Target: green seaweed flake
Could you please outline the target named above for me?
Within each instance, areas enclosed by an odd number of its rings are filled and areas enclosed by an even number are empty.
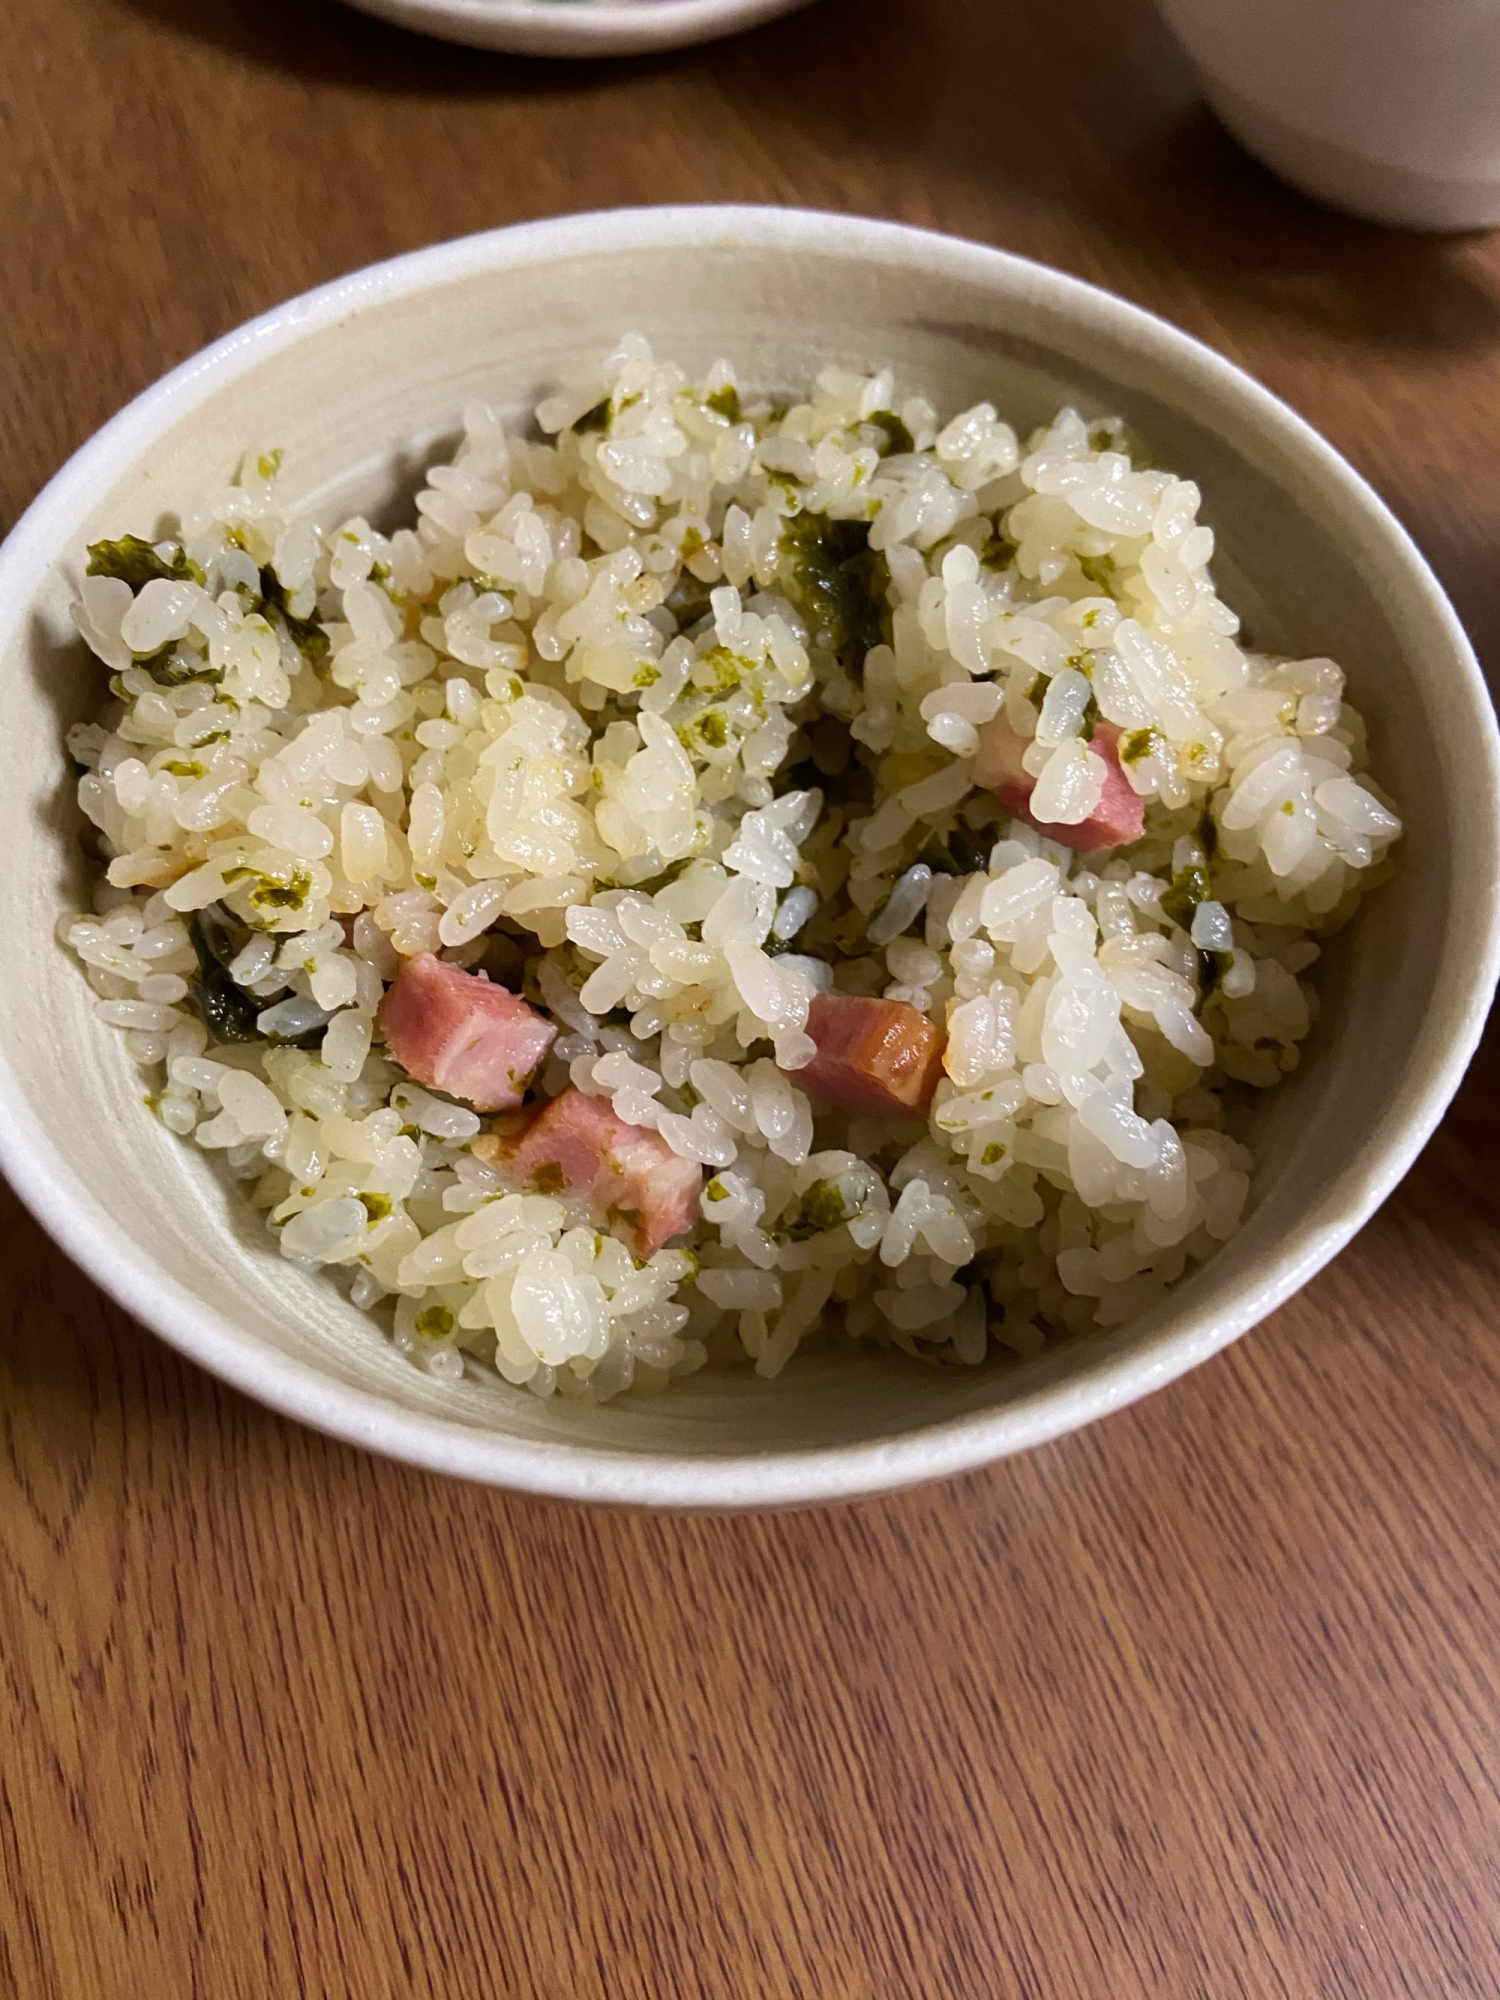
[[[262,1005],[231,979],[228,969],[239,947],[212,906],[206,910],[189,913],[185,920],[198,962],[198,975],[188,980],[189,999],[214,1040],[221,1043],[242,1043],[261,1040],[255,1024]]]
[[[733,426],[742,422],[741,405],[737,388],[729,383],[704,399],[705,406],[724,418]]]
[[[139,591],[147,582],[158,579],[194,582],[202,587],[206,577],[200,566],[181,551],[171,560],[163,558],[152,544],[139,537],[128,534],[116,540],[102,540],[88,545],[87,574],[116,578],[127,583],[133,591]]]
[[[805,510],[789,517],[783,529],[781,548],[792,560],[795,587],[802,603],[814,621],[819,640],[833,652],[847,671],[857,673],[868,650],[890,637],[889,566],[884,553],[869,549],[869,523],[834,519]]]
[[[710,599],[713,586],[696,577],[692,571],[684,569],[667,597],[666,607],[677,621],[679,632],[687,632],[699,623],[711,609]]]
[[[862,421],[863,425],[882,433],[884,443],[876,448],[881,457],[910,454],[915,450],[915,442],[910,431],[902,419],[892,411],[886,410],[873,413]]]
[[[722,645],[716,645],[705,650],[698,656],[697,667],[709,669],[713,675],[715,687],[721,692],[729,692],[741,685],[747,670],[753,671],[752,663]]]
[[[1197,954],[1198,968],[1198,981],[1202,995],[1205,1000],[1214,992],[1234,963],[1233,952],[1199,950]]]
[[[917,859],[932,868],[935,873],[960,876],[986,872],[992,842],[973,834],[959,823],[945,833],[933,833],[920,849]]]
[[[821,1178],[812,1184],[803,1195],[796,1216],[783,1232],[787,1241],[803,1242],[832,1231],[850,1218],[842,1192],[835,1182]]]
[[[215,1041],[223,1043],[264,1041],[275,1047],[314,1048],[320,1044],[326,1028],[321,1024],[292,1037],[261,1033],[256,1025],[259,1014],[268,1004],[237,984],[230,976],[229,967],[250,933],[249,927],[237,923],[215,904],[188,914],[185,920],[198,961],[198,976],[188,979],[189,999]]]
[[[988,536],[977,552],[981,567],[991,573],[999,573],[1009,568],[1017,552],[1018,544],[1002,533],[996,533]]]
[[[1111,451],[1123,454],[1130,459],[1134,471],[1150,470],[1156,465],[1155,459],[1144,441],[1131,425],[1119,419],[1097,421],[1090,427],[1089,438],[1090,448],[1097,452]]]
[[[1175,873],[1170,889],[1161,896],[1160,905],[1164,914],[1185,931],[1190,931],[1196,910],[1202,903],[1211,899],[1212,890],[1207,868],[1200,864],[1193,863]]]
[[[289,880],[283,881],[274,876],[247,866],[237,866],[225,871],[223,879],[227,887],[250,879],[255,885],[247,891],[250,904],[258,910],[302,910],[312,892],[312,877],[306,868],[294,868]]]
[[[192,683],[218,684],[222,679],[222,671],[212,667],[205,656],[196,654],[182,654],[179,643],[175,642],[160,649],[155,654],[135,660],[134,665],[146,671],[159,687],[174,687]]]
[[[315,664],[327,657],[331,646],[327,635],[316,621],[294,617],[287,609],[287,592],[272,567],[262,566],[259,579],[263,605],[271,616],[269,621],[274,625],[278,622],[304,657]]]
[[[1166,738],[1155,728],[1150,726],[1126,733],[1119,741],[1118,754],[1120,763],[1134,765],[1166,748]]]

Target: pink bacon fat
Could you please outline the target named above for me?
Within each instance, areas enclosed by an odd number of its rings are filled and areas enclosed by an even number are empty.
[[[1096,809],[1086,820],[1074,825],[1042,821],[1032,815],[1028,805],[1037,781],[1021,763],[1029,742],[1015,731],[1003,710],[980,729],[974,774],[975,782],[994,792],[1005,809],[1057,843],[1079,852],[1091,852],[1136,841],[1143,833],[1144,805],[1123,771],[1118,754],[1119,731],[1113,724],[1098,723],[1088,747],[1105,762],[1107,773],[1103,793]]]
[[[819,993],[811,1004],[806,1031],[818,1047],[812,1063],[787,1075],[810,1096],[834,1108],[860,1115],[916,1119],[925,1116],[942,1072],[943,1033],[927,1017],[906,1003],[837,993]]]
[[[415,1080],[468,1103],[481,1113],[516,1109],[556,1038],[557,1028],[504,987],[424,953],[408,961],[385,993],[379,1015],[389,1054]]]
[[[570,1087],[549,1103],[519,1137],[487,1135],[475,1141],[471,1150],[505,1178],[538,1193],[557,1196],[571,1193],[586,1199],[597,1218],[641,1257],[650,1257],[672,1237],[690,1228],[696,1219],[702,1183],[702,1166],[677,1155],[656,1132],[619,1120],[607,1100]]]

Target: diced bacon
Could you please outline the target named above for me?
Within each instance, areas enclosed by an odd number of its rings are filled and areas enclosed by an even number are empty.
[[[812,1000],[806,1030],[818,1049],[810,1065],[788,1074],[801,1089],[827,1105],[855,1114],[912,1119],[924,1117],[942,1073],[943,1032],[909,1004],[870,997],[821,992]]]
[[[691,1227],[697,1217],[702,1181],[702,1166],[675,1154],[657,1133],[617,1119],[607,1098],[591,1096],[571,1086],[550,1103],[517,1141],[490,1136],[475,1141],[471,1151],[507,1178],[545,1195],[576,1194],[586,1199],[599,1218],[640,1256],[649,1257],[674,1236]]]
[[[1135,841],[1143,835],[1144,805],[1123,771],[1118,756],[1119,729],[1108,723],[1098,723],[1088,747],[1106,763],[1107,773],[1101,800],[1090,818],[1074,825],[1040,821],[1029,811],[1029,801],[1037,780],[1023,767],[1022,758],[1028,741],[1015,732],[1003,710],[980,729],[974,772],[975,782],[993,791],[1006,810],[1058,843],[1079,852],[1090,852]]]
[[[441,1090],[485,1113],[517,1108],[557,1034],[556,1027],[508,989],[424,953],[407,962],[386,992],[379,1015],[389,1055],[418,1082]]]

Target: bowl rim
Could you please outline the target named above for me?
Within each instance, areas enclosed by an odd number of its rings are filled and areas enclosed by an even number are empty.
[[[426,1469],[550,1497],[697,1508],[801,1504],[859,1497],[950,1476],[1050,1440],[1138,1399],[1214,1354],[1280,1305],[1340,1249],[1396,1186],[1437,1124],[1475,1049],[1500,967],[1500,909],[1491,897],[1457,1031],[1398,1129],[1361,1175],[1349,1175],[1225,1308],[1165,1336],[1145,1350],[1102,1358],[1076,1377],[997,1409],[954,1417],[911,1432],[839,1445],[701,1456],[518,1439],[406,1408],[266,1347],[153,1262],[83,1185],[43,1131],[0,1046],[0,1171],[57,1243],[105,1292],[180,1352],[262,1403],[337,1438]],[[1454,610],[1410,536],[1368,483],[1304,420],[1236,365],[1151,313],[1082,280],[995,248],[889,221],[810,210],[712,204],[586,212],[453,239],[353,272],[281,304],[224,335],[150,385],[83,444],[32,501],[0,548],[0,650],[30,612],[32,590],[92,497],[117,479],[161,431],[271,354],[378,304],[484,273],[591,253],[730,244],[851,257],[992,284],[1128,339],[1137,352],[1236,401],[1269,437],[1336,482],[1417,594],[1465,689],[1489,778],[1489,877],[1500,878],[1500,737],[1481,672]]]
[[[413,32],[492,51],[549,57],[582,58],[664,53],[733,35],[810,4],[810,0],[575,0],[575,4],[560,4],[560,0],[349,0],[359,10]]]

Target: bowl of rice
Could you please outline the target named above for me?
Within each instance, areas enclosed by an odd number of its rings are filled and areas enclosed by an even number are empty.
[[[53,479],[0,551],[9,945],[0,967],[0,1163],[62,1247],[132,1313],[225,1380],[324,1431],[430,1468],[543,1493],[657,1505],[745,1505],[845,1498],[953,1473],[1061,1434],[1170,1381],[1260,1320],[1342,1247],[1409,1166],[1464,1072],[1496,980],[1497,740],[1481,676],[1449,604],[1407,535],[1363,481],[1292,412],[1210,350],[1106,293],[996,251],[887,223],[790,211],[701,207],[574,216],[447,244],[371,269],[286,305],[211,347],[125,409]]]

